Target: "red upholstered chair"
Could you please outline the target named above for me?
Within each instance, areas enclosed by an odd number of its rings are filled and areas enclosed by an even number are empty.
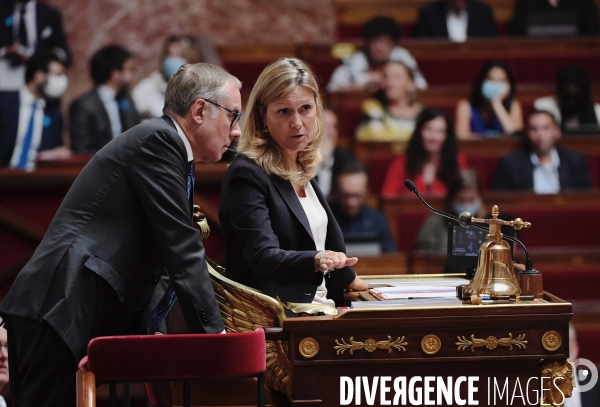
[[[77,374],[77,407],[96,407],[96,385],[106,383],[111,384],[111,400],[116,400],[116,383],[164,381],[184,381],[184,406],[190,406],[189,381],[195,379],[206,379],[210,380],[258,377],[258,406],[264,406],[264,373],[266,366],[265,334],[261,328],[254,331],[226,334],[146,335],[101,337],[93,339],[88,346],[88,355],[80,362]],[[128,398],[127,384],[124,397]]]

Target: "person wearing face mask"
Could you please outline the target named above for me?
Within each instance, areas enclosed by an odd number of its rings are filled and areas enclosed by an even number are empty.
[[[507,64],[501,61],[489,61],[481,69],[473,85],[469,99],[459,101],[456,111],[456,133],[459,139],[472,139],[482,137],[499,137],[512,134],[523,129],[522,109],[521,104],[515,99],[516,85],[513,76]]]
[[[48,51],[38,51],[29,58],[26,64],[25,79],[26,84],[19,91],[0,93],[0,166],[29,171],[35,169],[35,161],[44,154],[46,159],[55,158],[67,158],[71,152],[63,146],[62,133],[62,116],[56,100],[61,97],[66,89],[68,81],[64,71],[64,67],[56,55]]]
[[[460,171],[458,175],[452,183],[445,198],[445,211],[456,216],[465,211],[470,212],[473,216],[480,217],[485,217],[485,210],[482,199],[480,182],[475,171],[470,169]],[[448,230],[447,226],[448,220],[436,214],[432,214],[425,219],[419,231],[416,243],[416,249],[419,250],[438,253],[446,253],[447,249]]]
[[[173,35],[166,39],[161,57],[160,66],[160,70],[154,71],[147,77],[141,80],[132,90],[132,97],[138,112],[143,119],[149,119],[155,117],[161,117],[163,113],[164,97],[168,81],[177,71],[182,66],[187,63],[193,63],[198,62],[197,54],[194,49],[189,39]]]
[[[356,132],[356,138],[360,141],[408,141],[414,131],[416,118],[423,106],[418,102],[417,90],[412,70],[403,63],[390,61],[383,68],[382,75],[381,90],[377,92],[374,98],[369,98],[362,103],[363,116]]]
[[[95,85],[93,89],[73,101],[69,110],[70,124],[71,148],[74,153],[96,153],[110,141],[140,122],[140,118],[128,89],[133,79],[135,66],[132,53],[120,46],[112,45],[103,48],[96,52],[90,61],[90,67],[91,75]]]
[[[438,109],[424,108],[417,118],[415,129],[405,152],[398,156],[389,167],[384,182],[381,193],[385,197],[393,197],[401,195],[413,195],[403,184],[408,177],[414,181],[421,194],[436,196],[445,196],[448,187],[456,175],[457,171],[467,168],[466,157],[458,151],[458,146],[451,120],[445,112]]]
[[[565,66],[558,71],[556,82],[556,96],[550,96],[537,99],[534,103],[535,109],[548,111],[553,114],[558,124],[562,127],[563,131],[578,131],[585,130],[596,132],[600,121],[600,104],[593,102],[591,84],[588,72],[582,66]]]

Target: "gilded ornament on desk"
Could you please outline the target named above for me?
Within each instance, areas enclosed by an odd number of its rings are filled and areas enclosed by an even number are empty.
[[[306,358],[312,358],[318,354],[319,348],[318,342],[314,338],[308,337],[301,340],[299,344],[299,351],[302,356]]]
[[[562,337],[558,332],[554,331],[548,331],[543,335],[542,340],[542,344],[545,349],[552,352],[558,350],[562,344]]]
[[[485,339],[481,339],[475,338],[473,333],[470,337],[470,340],[465,338],[465,336],[457,337],[458,342],[455,343],[459,351],[463,351],[468,348],[471,348],[471,352],[474,352],[475,348],[481,347],[485,347],[490,350],[495,350],[498,346],[507,347],[512,351],[513,345],[520,349],[525,349],[528,342],[525,340],[526,334],[520,334],[517,338],[513,338],[512,333],[508,333],[509,337],[499,339],[494,336],[489,336]]]
[[[502,239],[501,226],[506,225],[518,230],[531,227],[530,223],[518,218],[512,221],[506,221],[498,219],[499,211],[498,205],[494,205],[492,212],[492,219],[481,219],[472,217],[465,223],[484,223],[489,224],[489,233],[485,242],[480,246],[478,264],[476,272],[472,282],[465,289],[465,296],[471,296],[471,304],[482,304],[480,295],[499,296],[505,296],[517,298],[522,293],[512,263],[512,253],[509,244]]]
[[[543,389],[549,389],[546,391],[542,391],[540,397],[540,405],[549,406],[560,406],[564,405],[564,399],[572,396],[573,390],[576,386],[574,378],[574,363],[565,359],[561,360],[543,360],[540,366],[540,373]]]
[[[421,342],[421,347],[424,352],[429,355],[433,355],[439,352],[441,348],[441,341],[438,336],[433,334],[429,334],[424,337]]]
[[[388,351],[388,355],[392,353],[392,349],[394,348],[401,352],[406,350],[407,343],[404,336],[398,338],[394,341],[392,341],[392,337],[388,335],[388,341],[377,341],[371,337],[364,342],[358,342],[353,340],[351,336],[348,344],[342,337],[341,342],[335,339],[336,346],[334,346],[337,355],[342,355],[347,349],[352,356],[354,351],[363,349],[369,352],[373,352],[378,349],[383,349]]]

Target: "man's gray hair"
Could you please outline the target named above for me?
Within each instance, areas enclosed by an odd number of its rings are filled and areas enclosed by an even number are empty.
[[[171,78],[168,83],[165,95],[165,103],[163,111],[166,114],[173,114],[182,117],[186,114],[196,99],[200,98],[204,99],[208,99],[219,104],[227,94],[227,84],[230,83],[240,89],[242,85],[238,79],[220,67],[206,63],[184,64]],[[209,103],[211,118],[216,116],[218,107]]]

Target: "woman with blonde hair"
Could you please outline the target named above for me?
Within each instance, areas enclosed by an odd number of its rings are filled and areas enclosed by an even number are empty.
[[[231,164],[223,182],[219,214],[226,245],[227,277],[260,290],[283,301],[306,303],[313,302],[338,306],[343,305],[343,292],[345,288],[360,290],[368,288],[351,268],[359,259],[346,257],[343,236],[314,177],[321,161],[320,148],[325,134],[322,103],[314,75],[302,61],[294,58],[280,58],[269,64],[260,75],[251,93],[247,106],[237,156]]]

